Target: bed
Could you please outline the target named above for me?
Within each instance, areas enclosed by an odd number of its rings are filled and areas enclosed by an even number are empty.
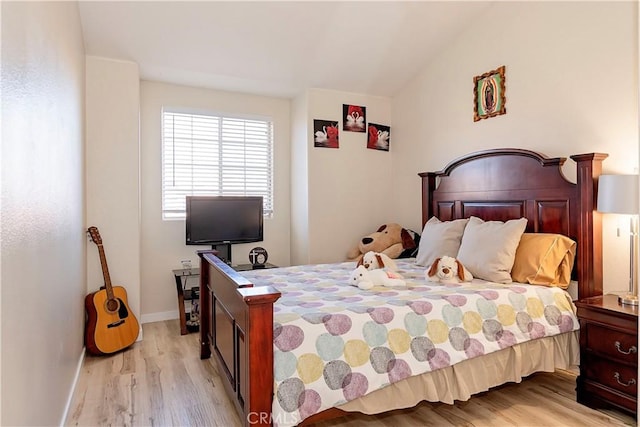
[[[525,285],[473,282],[465,285],[433,286],[423,278],[424,267],[416,266],[413,259],[399,261],[399,272],[407,278],[407,289],[377,289],[364,295],[358,288],[337,284],[354,266],[353,262],[237,273],[209,251],[201,251],[201,358],[208,358],[213,354],[230,397],[246,425],[292,425],[310,423],[356,411],[372,414],[413,406],[422,400],[452,403],[509,381],[518,382],[530,373],[568,367],[578,363],[578,322],[572,315],[573,306],[567,293],[557,288]],[[526,217],[526,233],[552,233],[567,236],[576,242],[575,265],[570,274],[576,281],[577,299],[602,294],[602,253],[600,217],[594,213],[597,181],[605,154],[593,153],[570,156],[576,165],[576,184],[567,180],[560,169],[566,158],[550,158],[532,151],[520,149],[496,149],[472,153],[450,162],[442,171],[421,173],[423,227],[433,216],[444,222],[473,218],[483,221],[509,221]],[[540,295],[545,305],[535,327],[498,326],[491,342],[479,343],[456,324],[463,322],[460,309],[466,304],[484,307],[493,298],[530,302],[529,292]],[[425,321],[421,316],[427,316],[430,339],[438,335],[438,327],[448,345],[458,348],[437,349],[423,338]],[[288,353],[305,348],[295,330],[311,336],[316,328],[319,332],[313,339],[320,355],[313,355],[305,349],[294,355]],[[307,383],[318,383],[338,396],[335,400],[317,396]],[[368,331],[363,339],[342,337],[352,329]],[[370,325],[351,329],[358,315],[367,318]],[[350,366],[360,365],[374,375],[360,372],[334,357],[347,361]],[[516,312],[496,302],[488,311],[500,306],[503,314]],[[369,360],[357,360],[361,344]],[[382,325],[388,336],[381,338],[376,333]],[[483,325],[477,335],[492,336]],[[304,284],[308,292],[293,287],[296,282]],[[551,319],[548,329],[541,330],[545,318]],[[502,286],[510,296],[497,296]],[[443,314],[443,319],[428,317],[436,313]],[[547,309],[547,302],[559,305]],[[414,324],[406,320],[419,317]],[[346,311],[354,318],[346,320]],[[409,331],[401,331],[403,322]]]

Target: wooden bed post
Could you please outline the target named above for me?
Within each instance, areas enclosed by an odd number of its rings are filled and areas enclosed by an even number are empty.
[[[208,253],[214,255],[216,252],[212,250],[205,250],[201,251],[196,251],[200,259],[200,281],[199,285],[200,297],[200,359],[206,359],[210,357],[211,353],[209,333],[210,318],[211,314],[209,307],[210,307],[210,295],[208,291],[209,273],[208,263],[204,260],[204,254]]]
[[[436,181],[437,173],[433,172],[425,172],[417,174],[421,177],[422,187],[422,210],[422,228],[424,226],[430,217],[434,215],[433,199],[432,195],[436,188]]]
[[[270,287],[251,287],[240,289],[239,291],[248,307],[248,316],[246,336],[246,344],[243,349],[248,353],[240,362],[244,365],[244,370],[247,374],[245,378],[240,378],[241,387],[246,387],[245,418],[242,422],[246,426],[272,426],[272,415],[273,394],[267,391],[273,390],[274,382],[273,321],[273,304],[282,295],[278,292],[265,293],[266,289],[274,290]],[[256,359],[261,363],[255,363]],[[254,363],[249,362],[254,359]]]
[[[577,178],[579,221],[578,220],[579,235],[588,236],[592,238],[582,238],[577,243],[577,250],[578,264],[582,267],[578,271],[578,294],[581,299],[602,294],[603,290],[602,253],[602,237],[601,214],[596,211],[596,207],[598,180],[602,170],[602,162],[609,155],[601,153],[590,153],[570,156],[577,164]]]

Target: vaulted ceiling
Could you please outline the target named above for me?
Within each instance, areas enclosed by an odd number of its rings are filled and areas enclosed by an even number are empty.
[[[262,1],[208,2],[120,1],[106,2],[84,1],[79,4],[86,54],[137,62],[142,79],[281,97],[293,97],[308,88],[320,88],[391,97],[411,79],[442,49],[446,48],[464,28],[490,6],[491,2],[471,1],[403,1],[375,2],[354,1],[282,2]]]

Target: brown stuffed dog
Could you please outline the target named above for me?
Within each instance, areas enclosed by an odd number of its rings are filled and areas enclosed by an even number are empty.
[[[415,239],[416,235],[403,227],[396,223],[384,224],[375,232],[363,237],[360,241],[357,247],[352,248],[347,254],[348,260],[359,261],[365,253],[371,251],[381,253],[386,255],[390,258],[399,258],[404,251],[413,249],[417,247],[417,243]]]

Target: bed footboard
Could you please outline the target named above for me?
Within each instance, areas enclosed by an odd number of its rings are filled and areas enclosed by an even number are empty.
[[[271,412],[273,396],[273,304],[282,295],[274,288],[269,286],[257,287],[216,257],[214,251],[199,251],[200,263],[200,297],[201,317],[200,321],[201,359],[209,358],[213,354],[218,364],[219,372],[228,394],[234,403],[245,426],[271,425]]]

